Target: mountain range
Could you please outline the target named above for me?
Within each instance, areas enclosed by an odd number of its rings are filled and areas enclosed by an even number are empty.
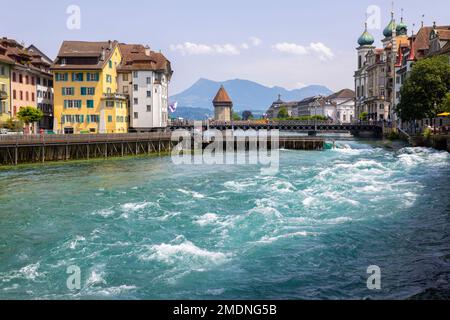
[[[224,86],[233,101],[235,111],[242,111],[246,110],[255,111],[266,111],[277,98],[280,94],[283,101],[298,101],[310,96],[319,95],[329,95],[333,92],[325,86],[317,85],[311,85],[300,89],[290,90],[280,87],[269,87],[247,80],[236,79],[222,82],[218,82],[206,79],[200,79],[186,90],[178,94],[171,97],[170,100],[178,102],[179,111],[174,114],[176,117],[182,111],[185,113],[190,111],[186,108],[200,108],[212,111],[213,109],[212,101],[221,85]],[[200,111],[204,115],[204,110]]]

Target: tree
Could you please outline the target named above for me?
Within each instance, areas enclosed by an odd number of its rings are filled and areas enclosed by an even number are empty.
[[[28,131],[29,129],[29,125],[34,123],[40,121],[44,115],[42,111],[36,108],[29,106],[25,106],[27,107],[21,107],[19,112],[17,114],[18,118],[26,125],[27,129]]]
[[[20,121],[16,121],[10,118],[8,118],[4,126],[8,129],[14,131],[19,131],[23,129],[23,123]]]
[[[362,112],[359,117],[361,121],[366,121],[368,120],[368,116],[369,116],[368,112]]]
[[[253,120],[254,118],[254,117],[251,111],[244,111],[242,114],[242,120],[246,121],[249,120]]]
[[[236,112],[233,112],[232,119],[233,117],[233,121],[240,121],[241,119],[240,115]]]
[[[400,101],[395,110],[398,116],[404,121],[409,121],[427,118],[434,118],[439,113],[444,111],[446,107],[446,100],[450,87],[450,64],[447,56],[438,56],[425,59],[419,61],[414,64],[410,74],[406,79],[400,91]]]
[[[445,112],[450,112],[450,91],[449,94],[448,92],[444,101],[444,105],[443,110]]]
[[[278,114],[278,118],[282,119],[286,119],[289,118],[289,114],[287,108],[284,106],[283,105],[280,109],[280,110]]]

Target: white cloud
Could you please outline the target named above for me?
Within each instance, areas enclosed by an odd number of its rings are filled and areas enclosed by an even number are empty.
[[[242,49],[247,50],[250,48],[248,44],[246,43],[242,43],[241,46]]]
[[[258,38],[253,36],[254,37],[250,37],[250,42],[251,40],[252,45],[256,47],[261,45],[262,44],[262,40]]]
[[[333,59],[334,57],[334,55],[330,48],[326,47],[323,43],[319,42],[315,43],[311,43],[310,45],[310,48],[319,55],[319,59],[323,61],[328,61]]]
[[[293,43],[283,42],[285,43],[278,43],[272,46],[273,48],[281,52],[293,54],[298,55],[317,54],[318,58],[322,61],[329,61],[334,58],[334,54],[331,49],[326,46],[320,42],[312,43],[307,47]]]
[[[275,46],[272,47],[281,52],[294,54],[297,55],[304,55],[308,54],[308,49],[303,46],[292,43],[288,43],[284,42],[285,43],[280,43],[273,45]]]
[[[239,55],[240,53],[239,49],[235,45],[229,44],[217,45],[213,45],[199,44],[188,42],[182,44],[170,45],[170,51],[179,51],[183,55],[211,55],[215,54],[228,55]]]

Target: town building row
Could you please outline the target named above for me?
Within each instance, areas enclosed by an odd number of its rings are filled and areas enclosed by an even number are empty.
[[[17,114],[22,106],[39,108],[45,116],[30,130],[35,133],[45,130],[57,133],[119,133],[147,131],[166,127],[168,122],[168,108],[169,86],[173,72],[170,63],[162,53],[152,51],[149,47],[138,44],[125,44],[114,41],[96,42],[74,41],[64,41],[55,60],[49,58],[34,45],[27,47],[12,39],[2,38],[0,42],[0,122],[17,119]]]
[[[280,109],[285,108],[289,117],[295,118],[302,117],[320,116],[337,123],[349,123],[353,121],[355,117],[355,91],[348,89],[344,89],[328,96],[319,95],[306,98],[300,101],[284,102],[279,95],[277,102],[276,100],[268,110],[266,114],[268,119],[279,118]]]
[[[416,34],[413,29],[408,36],[408,27],[403,18],[397,24],[394,12],[391,12],[391,20],[383,31],[382,48],[374,47],[374,37],[369,33],[366,22],[364,33],[358,38],[357,57],[357,69],[354,76],[356,96],[355,105],[357,118],[365,118],[376,121],[398,121],[395,111],[396,106],[400,101],[400,91],[403,84],[414,63],[421,59],[436,55],[446,55],[450,57],[450,26],[439,26],[434,23],[432,27],[422,25]]]

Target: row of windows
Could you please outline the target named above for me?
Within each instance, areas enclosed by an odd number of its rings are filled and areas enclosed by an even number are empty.
[[[14,71],[12,74],[12,81],[15,82],[24,83],[28,85],[31,84],[31,85],[35,85],[36,84],[35,80],[36,80],[34,76],[25,75],[24,77],[20,72],[17,77],[16,71],[15,73]]]
[[[35,94],[33,91],[30,96],[28,91],[24,93],[23,91],[19,91],[19,93],[17,96],[17,91],[15,90],[13,90],[13,99],[16,99],[24,101],[30,101],[34,102],[35,100]],[[31,100],[30,99],[31,96]]]
[[[128,117],[122,116],[116,116],[116,122],[122,122],[120,123],[127,122],[128,122]],[[108,122],[111,123],[113,122],[113,116],[109,115],[108,118]]]
[[[38,105],[38,109],[39,109],[45,113],[52,113],[53,109],[53,105],[49,104],[39,103]]]
[[[38,98],[42,98],[51,100],[52,98],[52,93],[48,91],[45,91],[37,90],[37,96]]]
[[[95,82],[99,81],[99,73],[86,73],[86,77],[84,73],[80,72],[72,72],[71,77],[72,81],[77,82],[83,82],[85,78],[86,78],[86,81],[91,82]],[[55,73],[55,81],[59,82],[63,82],[68,81],[69,77],[69,73],[67,72],[65,73]]]
[[[108,107],[112,108],[115,107],[119,109],[123,109],[124,108],[126,104],[124,102],[118,101],[107,100],[105,103],[105,106]]]
[[[86,123],[98,123],[100,119],[100,116],[98,115],[62,115],[61,119],[62,123],[84,123],[86,119]]]
[[[95,95],[95,87],[81,87],[80,90],[80,94],[84,96],[87,95]],[[71,96],[75,95],[75,88],[73,87],[63,87],[62,90],[62,95],[65,96]]]
[[[96,123],[100,122],[100,116],[98,115],[62,115],[62,116],[61,120],[63,124],[66,123]],[[116,116],[116,122],[118,122],[123,123],[128,122],[128,117],[122,116]],[[109,115],[108,118],[108,122],[111,123],[113,122],[113,116]]]
[[[165,81],[165,76],[160,74],[157,74],[155,78],[155,81],[160,81],[158,82]],[[139,73],[138,71],[134,71],[133,74],[133,78],[137,79],[139,75]],[[128,81],[128,74],[123,74],[123,81]],[[147,84],[151,84],[151,77],[146,77]]]

